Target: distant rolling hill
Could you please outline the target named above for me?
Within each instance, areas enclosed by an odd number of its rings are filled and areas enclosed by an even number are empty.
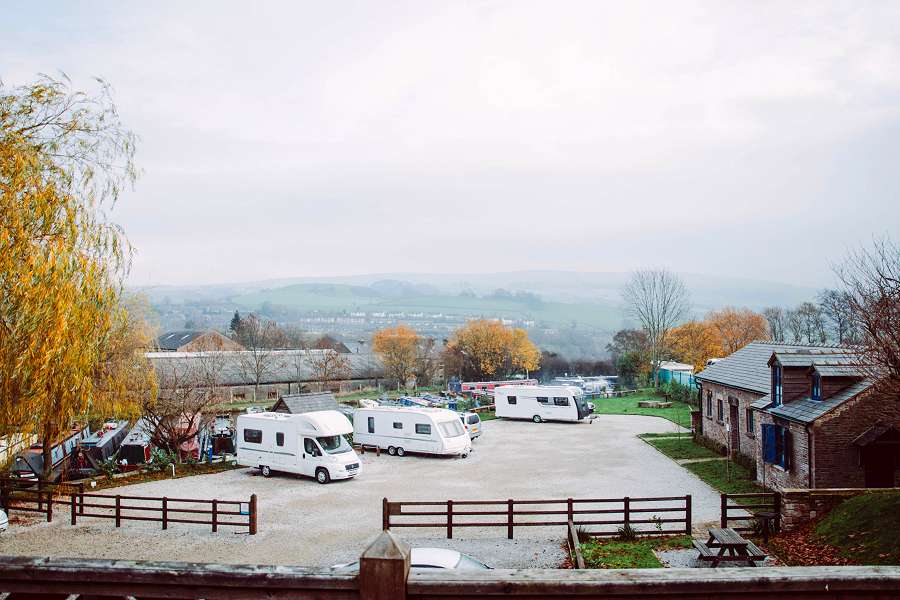
[[[602,329],[614,330],[622,326],[622,308],[606,301],[569,303],[537,301],[530,299],[438,293],[410,293],[401,297],[392,293],[382,285],[362,286],[335,284],[297,284],[273,289],[265,289],[235,296],[231,299],[237,307],[254,310],[266,303],[295,309],[324,311],[411,312],[437,313],[533,320],[550,326],[575,323]]]

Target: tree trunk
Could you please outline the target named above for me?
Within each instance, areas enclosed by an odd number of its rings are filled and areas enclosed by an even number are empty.
[[[41,437],[43,465],[40,479],[48,481],[52,472],[52,452],[53,444],[57,434],[52,424],[46,423],[42,429]]]

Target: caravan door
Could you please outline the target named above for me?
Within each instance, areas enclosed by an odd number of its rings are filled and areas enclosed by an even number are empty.
[[[324,465],[324,458],[314,438],[308,437],[302,437],[303,446],[300,450],[300,473],[314,478],[317,467]]]

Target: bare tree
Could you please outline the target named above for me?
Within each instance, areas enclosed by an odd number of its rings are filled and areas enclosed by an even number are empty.
[[[273,321],[263,321],[251,313],[246,319],[242,319],[239,340],[247,349],[239,353],[238,367],[244,380],[250,380],[254,382],[254,400],[259,401],[259,388],[266,377],[284,366],[274,349],[283,348],[286,342],[284,334]]]
[[[778,342],[785,342],[786,320],[785,311],[780,307],[768,307],[761,312],[766,319],[769,327],[771,340]]]
[[[834,270],[844,286],[853,321],[860,333],[860,369],[875,382],[879,389],[896,400],[900,400],[900,248],[888,237],[875,240],[870,248],[863,248],[851,253],[842,265]]]
[[[348,379],[351,373],[349,359],[343,354],[331,349],[308,349],[304,352],[305,361],[311,372],[311,379],[319,384],[320,392],[328,389],[330,385]]]
[[[858,342],[858,337],[850,304],[849,294],[844,291],[830,289],[821,291],[818,297],[819,305],[822,314],[827,323],[832,338],[838,345],[852,345]]]
[[[790,333],[792,343],[802,343],[803,341],[804,321],[802,315],[796,310],[790,309],[785,312],[786,333],[785,338],[787,341],[787,333]]]
[[[418,385],[426,386],[433,384],[438,372],[440,364],[440,353],[436,348],[436,340],[432,337],[420,338],[419,343],[417,344],[415,373]]]
[[[147,421],[152,445],[172,452],[182,458],[181,448],[195,439],[199,431],[208,426],[213,416],[211,409],[224,398],[221,382],[225,354],[220,352],[206,352],[185,360],[173,359],[157,365],[157,375],[159,383],[158,397],[145,403],[143,407],[143,418]]]
[[[639,321],[647,335],[650,347],[654,386],[658,388],[658,365],[665,347],[666,336],[675,325],[687,316],[689,309],[689,298],[684,283],[674,274],[666,270],[643,270],[634,272],[623,290],[623,298],[629,313]]]
[[[806,343],[812,344],[823,343],[827,342],[827,336],[823,316],[819,307],[811,302],[804,302],[795,310],[802,324],[802,333]]]

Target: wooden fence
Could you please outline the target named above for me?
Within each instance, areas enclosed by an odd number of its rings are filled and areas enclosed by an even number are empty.
[[[52,522],[54,504],[58,504],[61,497],[68,494],[85,492],[83,484],[57,484],[11,477],[0,477],[0,506],[9,514],[14,510],[18,512],[27,512],[45,514],[48,522]]]
[[[410,547],[385,531],[361,555],[359,572],[280,565],[236,565],[29,557],[0,557],[0,597],[15,600],[19,593],[47,599],[148,598],[189,599],[204,598],[253,600],[279,598],[391,600],[522,598],[670,598],[674,599],[731,598],[753,599],[790,598],[891,598],[900,588],[900,567],[774,567],[762,569],[644,569],[618,570],[498,569],[494,570],[410,569]]]
[[[248,501],[209,499],[194,499],[85,493],[83,483],[76,486],[64,484],[46,484],[37,482],[0,480],[0,503],[9,515],[13,511],[45,514],[47,522],[52,522],[55,508],[61,505],[69,506],[71,525],[76,525],[79,518],[98,518],[113,519],[117,528],[124,521],[142,521],[159,522],[165,531],[171,523],[199,524],[211,526],[213,532],[217,532],[219,527],[247,527],[251,536],[257,534],[257,498],[254,493]]]
[[[781,497],[778,492],[762,492],[758,493],[720,494],[720,526],[724,528],[729,527],[740,532],[754,532],[759,527],[767,536],[769,527],[777,531],[780,519]],[[734,502],[740,500],[745,502]]]
[[[255,494],[251,495],[249,501],[193,499],[103,494],[71,494],[69,502],[70,506],[71,524],[76,525],[79,518],[101,518],[114,519],[116,527],[121,527],[122,521],[140,521],[161,523],[161,528],[165,531],[170,523],[198,524],[211,526],[213,532],[217,532],[219,526],[232,527],[247,527],[251,536],[257,534],[257,498]]]
[[[641,535],[666,535],[689,534],[691,530],[691,495],[672,497],[663,497],[535,500],[475,500],[413,501],[393,502],[384,497],[382,505],[382,526],[384,530],[399,528],[444,528],[448,539],[452,538],[454,528],[474,527],[479,528],[506,528],[508,538],[513,539],[515,527],[566,526],[571,522],[576,526],[602,526],[602,529],[592,531],[591,536],[602,537],[618,535],[620,528],[631,528]]]

